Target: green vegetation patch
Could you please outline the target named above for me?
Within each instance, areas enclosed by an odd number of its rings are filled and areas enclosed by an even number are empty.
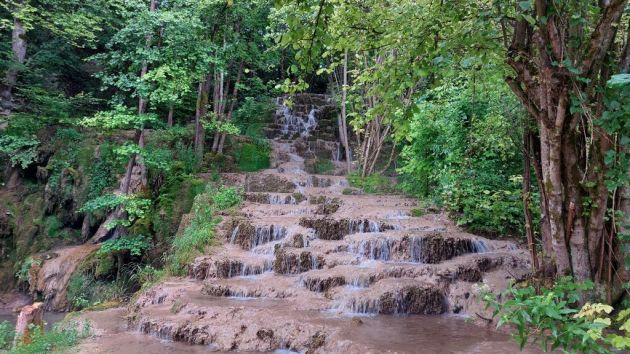
[[[243,143],[235,152],[235,156],[240,170],[244,172],[254,172],[260,170],[270,168],[270,157],[271,149],[268,144],[259,144]]]

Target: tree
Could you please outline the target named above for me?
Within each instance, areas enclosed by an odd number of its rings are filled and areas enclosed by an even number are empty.
[[[96,44],[98,35],[111,18],[111,14],[107,11],[121,6],[118,0],[102,0],[86,2],[79,2],[68,0],[7,0],[0,3],[0,10],[9,12],[11,20],[3,18],[0,22],[0,29],[9,27],[12,29],[11,40],[12,57],[9,63],[2,85],[0,93],[0,106],[5,109],[5,114],[9,114],[17,107],[14,98],[14,89],[18,83],[19,73],[25,69],[28,48],[27,35],[31,30],[45,30],[77,47],[92,47]]]

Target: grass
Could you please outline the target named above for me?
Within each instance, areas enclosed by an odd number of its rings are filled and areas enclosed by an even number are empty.
[[[221,220],[215,212],[228,210],[234,208],[242,202],[242,193],[234,187],[228,187],[222,186],[216,189],[210,182],[206,188],[205,192],[196,196],[191,211],[190,222],[182,234],[174,238],[171,248],[171,253],[168,258],[168,271],[172,274],[177,275],[181,275],[185,274],[189,264],[193,261],[195,257],[204,252],[205,248],[211,245],[214,239],[215,231],[216,227]]]
[[[356,174],[352,174],[348,176],[348,180],[351,186],[357,188],[361,189],[363,192],[371,194],[389,194],[397,192],[395,185],[393,185],[391,179],[381,175],[375,174],[366,177],[362,177]]]
[[[52,330],[43,332],[37,327],[31,326],[30,341],[27,343],[19,343],[13,347],[12,344],[14,331],[14,327],[7,322],[0,323],[0,352],[5,352],[8,354],[36,354],[56,352],[62,352],[76,346],[80,340],[90,335],[91,329],[89,322],[85,322],[80,330],[78,323],[74,322],[64,325],[56,325]]]
[[[319,159],[315,162],[314,166],[314,170],[316,174],[328,174],[334,171],[335,170],[335,166],[332,161],[328,160],[319,160]]]
[[[244,172],[252,172],[269,168],[270,166],[270,150],[268,146],[244,143],[236,153],[236,158],[238,162],[239,169]]]

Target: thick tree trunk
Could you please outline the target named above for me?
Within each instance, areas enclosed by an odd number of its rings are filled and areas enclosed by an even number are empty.
[[[542,156],[543,185],[545,189],[548,200],[549,214],[551,237],[557,272],[562,275],[568,275],[572,274],[570,258],[569,252],[565,238],[564,213],[563,183],[562,176],[562,161],[561,157],[562,145],[560,132],[541,126],[541,142],[545,145],[545,139],[549,147],[547,156]]]
[[[13,63],[11,63],[9,68],[6,73],[2,92],[0,92],[0,97],[2,101],[2,106],[9,112],[14,108],[13,97],[13,89],[17,83],[19,65],[20,66],[24,63],[27,49],[26,34],[26,29],[19,19],[15,18],[12,33],[12,47]]]

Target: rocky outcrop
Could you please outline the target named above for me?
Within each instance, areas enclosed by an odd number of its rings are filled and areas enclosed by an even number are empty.
[[[85,244],[84,245],[74,246],[64,248],[48,253],[34,257],[34,261],[29,272],[30,293],[36,298],[41,298],[44,302],[44,308],[49,311],[64,311],[69,309],[69,305],[66,298],[67,285],[72,275],[82,262],[99,248],[99,245]]]
[[[324,266],[324,259],[322,255],[317,255],[308,250],[293,249],[287,248],[278,248],[275,253],[274,272],[281,274],[298,274],[309,270],[320,269]]]
[[[286,178],[278,174],[264,173],[258,173],[256,174],[252,174],[247,176],[245,187],[247,192],[266,192],[289,193],[293,193],[295,188],[295,184]]]
[[[384,222],[365,219],[344,219],[322,218],[302,218],[299,222],[300,226],[313,229],[317,238],[324,240],[340,240],[345,236],[353,233],[372,232],[377,232],[387,230],[394,230],[395,226]]]

